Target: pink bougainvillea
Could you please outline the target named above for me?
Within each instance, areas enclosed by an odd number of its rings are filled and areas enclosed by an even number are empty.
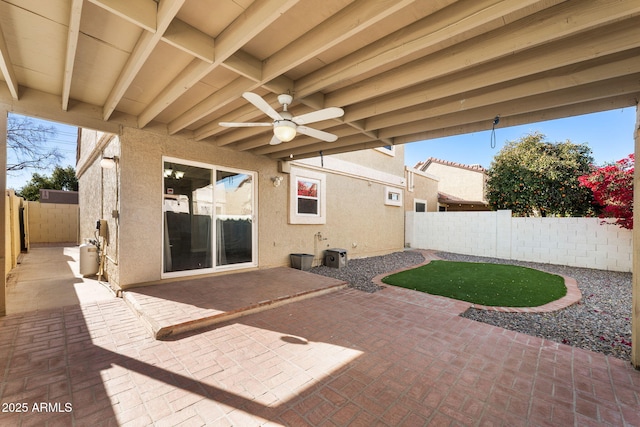
[[[592,192],[595,200],[602,208],[600,217],[605,218],[616,218],[615,223],[623,228],[633,229],[633,186],[634,164],[634,154],[630,154],[628,157],[611,164],[595,169],[590,174],[579,177],[579,181],[582,186],[589,188]]]

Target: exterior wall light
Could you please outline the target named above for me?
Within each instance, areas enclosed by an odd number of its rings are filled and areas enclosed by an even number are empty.
[[[100,164],[101,168],[106,169],[113,169],[116,165],[119,159],[116,155],[112,157],[104,157],[100,160]]]

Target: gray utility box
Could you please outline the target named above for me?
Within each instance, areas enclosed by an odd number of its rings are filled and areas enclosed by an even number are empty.
[[[347,267],[348,263],[347,255],[347,251],[344,249],[340,249],[334,248],[336,249],[329,249],[325,251],[325,265],[329,267],[340,268]]]
[[[299,254],[290,254],[291,267],[297,269],[305,271],[311,270],[314,257],[313,255],[309,254],[297,253]]]

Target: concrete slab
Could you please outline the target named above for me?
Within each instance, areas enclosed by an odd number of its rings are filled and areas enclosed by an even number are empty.
[[[206,327],[241,316],[313,296],[321,295],[347,286],[346,282],[290,268],[281,267],[219,276],[184,280],[163,284],[135,288],[124,291],[123,298],[155,339],[165,339],[174,335]]]
[[[19,265],[10,272],[7,279],[7,314],[10,314],[61,307],[78,304],[86,304],[114,298],[114,294],[109,290],[107,285],[101,284],[96,277],[83,278],[79,272],[79,245],[66,245],[64,246],[44,246],[40,247],[32,246],[29,252],[21,255]]]

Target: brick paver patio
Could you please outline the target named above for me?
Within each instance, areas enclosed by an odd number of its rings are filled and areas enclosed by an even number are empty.
[[[2,373],[0,425],[74,425],[78,426],[273,425],[313,426],[358,425],[418,426],[423,425],[516,426],[520,425],[577,426],[602,425],[640,425],[640,374],[628,362],[465,319],[458,316],[467,304],[389,286],[374,294],[345,289],[281,306],[216,325],[210,329],[168,341],[154,341],[121,299],[116,299],[50,310],[11,315],[0,319],[0,368]]]

